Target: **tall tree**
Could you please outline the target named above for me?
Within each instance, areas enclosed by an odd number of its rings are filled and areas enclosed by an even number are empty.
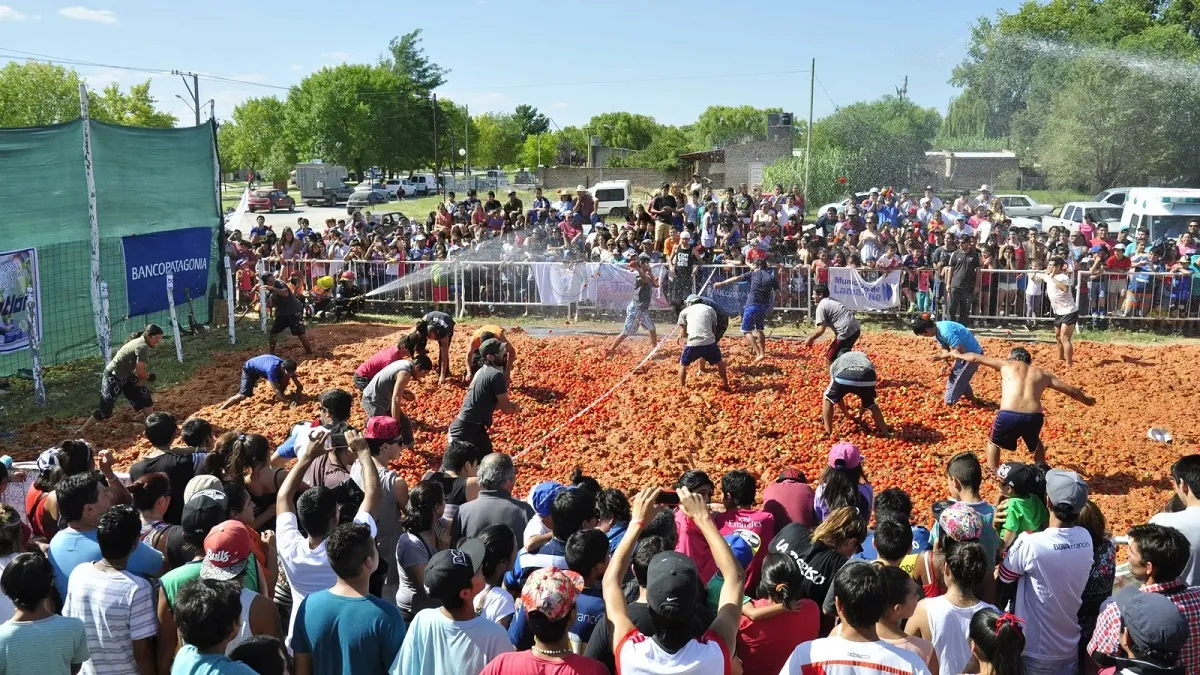
[[[158,110],[155,106],[156,100],[150,94],[150,79],[138,84],[132,85],[127,93],[122,93],[117,83],[110,83],[99,96],[89,90],[89,114],[96,120],[129,126],[160,128],[173,128],[178,120],[173,114]]]
[[[585,127],[585,131],[591,135],[600,137],[605,146],[641,150],[649,146],[659,129],[659,125],[653,117],[625,112],[612,112],[593,116]],[[585,138],[585,150],[587,142]]]
[[[387,52],[381,60],[381,64],[409,82],[415,90],[427,95],[435,89],[445,83],[445,78],[450,71],[431,61],[421,45],[421,37],[422,29],[418,28],[401,36],[390,39]]]
[[[271,96],[249,99],[235,107],[232,117],[234,129],[227,147],[222,147],[222,152],[238,167],[260,172],[270,181],[286,180],[296,160],[296,154],[284,132],[286,115],[285,102]]]
[[[519,104],[514,111],[514,115],[520,126],[523,140],[531,135],[544,134],[549,128],[550,121],[544,114],[540,113],[536,107],[526,104]]]
[[[74,70],[55,65],[35,62],[21,63],[11,62],[0,69],[0,127],[39,126],[67,122],[80,116],[79,93],[80,78]]]
[[[815,122],[813,132],[814,159],[819,151],[840,150],[839,161],[849,153],[858,153],[864,165],[855,179],[878,185],[893,184],[897,181],[913,181],[922,177],[925,152],[931,148],[933,139],[941,123],[941,115],[933,108],[922,108],[906,100],[889,95],[871,102],[861,102],[846,106]]]
[[[782,108],[770,108],[760,109],[747,105],[741,106],[708,106],[689,129],[690,145],[697,149],[711,149],[753,141],[765,140],[767,135],[767,114],[782,112]]]
[[[472,164],[478,166],[510,166],[517,163],[524,142],[522,138],[520,123],[516,116],[500,113],[485,113],[474,117],[471,152]]]

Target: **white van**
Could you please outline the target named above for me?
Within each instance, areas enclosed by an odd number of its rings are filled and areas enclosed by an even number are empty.
[[[631,180],[611,180],[598,182],[589,189],[596,203],[596,215],[601,216],[610,216],[616,218],[623,217],[630,212],[632,205]]]
[[[1200,219],[1200,189],[1168,188],[1135,188],[1130,190],[1124,204],[1121,222],[1122,228],[1127,227],[1135,231],[1141,227],[1148,228],[1150,242],[1163,237],[1174,238],[1186,231],[1188,222],[1193,219]]]
[[[438,189],[436,180],[433,174],[414,174],[409,176],[409,180],[414,184],[415,194],[422,195],[437,194]]]

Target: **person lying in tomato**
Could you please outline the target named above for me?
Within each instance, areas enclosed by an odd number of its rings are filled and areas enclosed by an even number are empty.
[[[466,367],[466,375],[465,382],[470,383],[475,373],[483,366],[483,360],[479,352],[479,348],[483,341],[492,338],[496,338],[507,346],[507,362],[504,368],[505,376],[511,381],[511,371],[517,355],[515,349],[505,336],[503,327],[493,324],[486,324],[474,332],[465,355]]]

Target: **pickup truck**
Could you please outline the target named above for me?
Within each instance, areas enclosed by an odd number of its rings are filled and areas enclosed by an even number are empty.
[[[1011,217],[1039,218],[1051,215],[1054,206],[1040,204],[1032,198],[1026,195],[997,195],[996,198],[1000,199],[1006,216]]]
[[[1085,215],[1090,214],[1096,224],[1106,224],[1114,232],[1121,222],[1123,207],[1103,202],[1069,202],[1061,208],[1057,215],[1044,217],[1042,221],[1043,231],[1056,225],[1064,227],[1073,232],[1077,230]]]

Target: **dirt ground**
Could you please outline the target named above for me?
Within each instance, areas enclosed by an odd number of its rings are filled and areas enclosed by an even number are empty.
[[[720,392],[716,376],[691,370],[687,391],[678,389],[676,370],[681,347],[674,339],[607,399],[542,443],[542,439],[631,372],[650,348],[646,336],[630,339],[612,361],[602,357],[612,338],[554,334],[537,338],[509,329],[517,355],[511,395],[524,409],[514,417],[497,413],[491,435],[498,450],[519,455],[518,491],[544,479],[566,480],[576,465],[605,483],[628,489],[651,484],[670,485],[685,468],[702,467],[717,481],[724,471],[743,466],[769,483],[783,467],[795,466],[816,482],[831,441],[821,438],[820,399],[828,377],[819,348],[809,351],[794,341],[771,341],[768,361],[752,365],[745,343],[735,335],[722,340],[734,391]],[[1200,392],[1194,382],[1200,346],[1156,347],[1081,342],[1071,372],[1058,362],[1051,345],[1028,343],[1036,364],[1049,368],[1099,399],[1092,409],[1053,393],[1047,393],[1045,439],[1050,464],[1082,473],[1115,534],[1157,512],[1170,496],[1169,465],[1181,455],[1198,452]],[[946,497],[943,469],[946,459],[963,449],[982,453],[995,409],[968,405],[944,406],[941,364],[926,359],[937,350],[934,340],[876,332],[859,343],[876,364],[880,376],[879,403],[898,436],[889,440],[869,434],[839,416],[835,434],[862,447],[866,473],[877,491],[897,485],[912,493],[918,519],[925,520],[932,501]],[[215,407],[237,391],[242,364],[254,351],[218,353],[186,383],[155,392],[156,409],[172,412],[180,422],[192,414],[204,417],[220,428],[262,433],[275,444],[282,442],[293,424],[317,416],[317,395],[331,387],[353,390],[351,373],[364,359],[403,335],[408,327],[344,323],[309,330],[317,355],[306,357],[293,337],[280,350],[298,361],[305,399],[292,406],[277,401],[261,383],[254,398],[224,412]],[[418,398],[405,409],[416,425],[417,448],[400,459],[396,466],[411,482],[439,462],[447,428],[460,407],[465,387],[460,380],[439,387],[433,377],[414,386]],[[115,415],[85,436],[95,445],[116,450],[121,468],[133,462],[150,446],[142,439],[140,418],[124,403]],[[45,420],[21,427],[0,449],[20,460],[32,459],[40,450],[76,435],[83,418]],[[998,402],[999,374],[982,368],[974,379],[976,393]],[[473,327],[460,325],[451,352],[453,372],[463,374],[463,352]],[[1148,440],[1150,427],[1165,427],[1176,437],[1172,446]],[[1003,357],[1012,344],[1000,339],[984,339],[986,353]],[[365,423],[365,413],[356,404],[353,425]],[[995,481],[987,480],[984,497],[995,497]],[[1004,460],[1028,460],[1023,449]]]

